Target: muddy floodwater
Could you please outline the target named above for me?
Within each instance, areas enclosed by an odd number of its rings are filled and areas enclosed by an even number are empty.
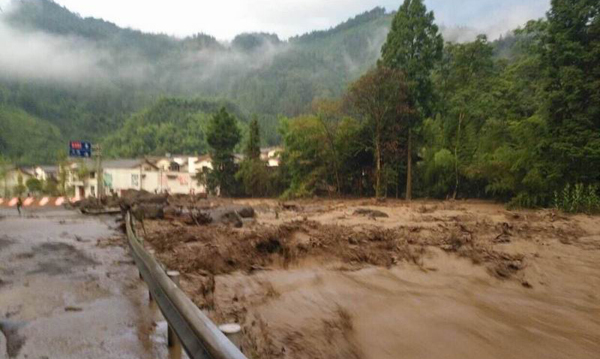
[[[167,358],[164,334],[166,327],[157,328],[157,323],[161,323],[147,302],[147,292],[128,253],[124,248],[112,245],[117,242],[123,243],[119,233],[112,229],[117,226],[112,218],[87,218],[70,211],[58,209],[33,211],[26,209],[23,217],[16,216],[16,210],[0,209],[0,310],[0,358],[60,359],[111,358]]]
[[[148,241],[161,261],[183,273],[182,287],[217,323],[239,322],[244,330],[243,350],[251,358],[483,359],[487,358],[570,359],[600,359],[600,217],[570,216],[552,211],[508,211],[502,206],[481,202],[390,202],[316,200],[282,204],[272,201],[242,201],[258,210],[256,220],[238,229],[220,225],[198,226],[185,224],[176,218],[147,223]]]

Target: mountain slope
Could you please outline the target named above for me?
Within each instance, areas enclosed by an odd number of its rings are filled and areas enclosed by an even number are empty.
[[[24,111],[20,109],[0,104],[0,153],[10,158],[19,158],[21,164],[29,165],[37,163],[52,163],[55,159],[57,153],[64,142],[63,137],[59,129],[50,123],[30,115]]]
[[[204,100],[200,99],[188,100],[169,98],[162,98],[148,108],[134,114],[126,120],[121,130],[107,137],[104,144],[105,151],[108,156],[114,156],[135,157],[147,155],[162,155],[166,153],[185,154],[205,154],[208,148],[204,134],[211,115],[223,107],[239,119],[245,122],[245,117],[235,105],[229,102]]]
[[[161,97],[227,99],[238,105],[244,116],[258,114],[267,145],[278,142],[277,119],[278,115],[293,116],[308,112],[314,99],[340,97],[349,82],[355,79],[376,63],[393,17],[382,8],[377,8],[359,15],[329,30],[313,32],[282,41],[275,35],[262,33],[240,34],[229,44],[220,43],[209,35],[199,34],[181,39],[161,34],[150,34],[122,28],[101,19],[84,18],[49,0],[14,0],[9,11],[0,15],[0,41],[5,42],[0,49],[0,96],[0,102],[22,110],[57,127],[65,139],[88,139],[96,142],[119,131],[130,116],[153,104]],[[13,157],[17,160],[29,154]],[[511,49],[503,49],[504,55]]]
[[[198,97],[229,99],[239,105],[244,115],[259,114],[268,144],[277,142],[276,119],[278,115],[292,116],[308,111],[314,98],[339,96],[349,81],[357,77],[376,62],[392,17],[379,7],[329,30],[315,32],[283,41],[273,34],[241,34],[229,44],[218,43],[212,36],[200,34],[181,39],[159,34],[147,34],[133,29],[124,29],[104,20],[82,17],[49,0],[14,1],[10,11],[0,16],[0,25],[11,31],[7,41],[15,37],[29,42],[34,49],[41,48],[45,52],[32,56],[29,52],[23,55],[23,62],[9,63],[12,67],[0,66],[0,87],[6,90],[5,102],[55,125],[67,139],[89,139],[96,141],[119,130],[130,115],[152,104],[161,96]],[[2,54],[0,48],[0,54],[10,59],[15,53]],[[21,47],[20,42],[11,46],[18,51]]]

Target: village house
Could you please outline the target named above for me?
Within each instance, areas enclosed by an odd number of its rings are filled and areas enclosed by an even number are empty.
[[[212,159],[210,155],[204,155],[198,157],[194,164],[194,168],[198,174],[198,172],[205,172],[209,171],[213,169],[212,163]]]
[[[197,183],[195,170],[190,171],[190,162],[195,163],[196,157],[182,158],[158,157],[155,158],[106,160],[102,162],[102,168],[104,184],[104,195],[115,195],[120,196],[125,191],[130,189],[147,191],[153,193],[185,194],[204,193],[207,189]],[[75,189],[75,200],[88,197],[98,197],[98,180],[94,161],[74,161],[70,167],[67,186]]]
[[[33,168],[33,174],[35,178],[41,181],[57,180],[58,178],[58,173],[59,171],[58,166],[50,166],[45,165],[41,166],[37,166]]]
[[[267,162],[267,166],[270,167],[278,167],[280,164],[280,155],[284,148],[277,146],[274,147],[270,147],[261,149],[261,160]]]
[[[198,174],[207,173],[213,169],[212,159],[210,155],[195,156],[185,155],[172,155],[168,154],[164,156],[155,156],[138,159],[127,159],[103,160],[102,165],[104,188],[104,195],[122,195],[123,191],[132,189],[143,190],[153,193],[188,194],[206,193],[207,189],[204,184],[199,183]],[[74,200],[78,200],[88,197],[98,197],[97,163],[91,159],[81,159],[69,162],[66,187],[75,189]],[[261,158],[270,167],[277,167],[280,163],[281,147],[269,147],[261,150]],[[39,166],[35,168],[35,177],[41,180],[52,176],[56,177],[58,171],[56,167],[46,166]],[[243,161],[243,155],[235,154],[236,163]]]
[[[27,190],[26,185],[27,180],[34,177],[31,169],[29,169],[18,167],[7,167],[5,175],[0,185],[1,185],[1,190],[0,197],[7,197],[19,195],[27,194]]]

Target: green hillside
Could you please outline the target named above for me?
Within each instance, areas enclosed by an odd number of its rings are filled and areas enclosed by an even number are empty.
[[[132,157],[147,155],[162,155],[166,153],[181,154],[201,154],[207,152],[207,145],[205,136],[206,126],[211,115],[223,107],[240,120],[245,121],[245,117],[235,105],[229,102],[219,101],[210,101],[198,99],[194,100],[187,100],[172,98],[163,98],[148,108],[133,115],[126,120],[121,130],[107,137],[104,144],[106,155]]]
[[[19,158],[21,164],[48,163],[52,163],[55,159],[56,155],[64,141],[59,129],[47,121],[37,118],[20,109],[8,106],[0,105],[0,153],[11,158]]]
[[[276,128],[278,115],[293,116],[309,111],[314,99],[340,96],[349,81],[356,78],[376,62],[392,18],[381,7],[360,15],[332,29],[303,35],[284,41],[271,34],[241,34],[229,44],[222,44],[209,35],[199,34],[182,39],[160,34],[148,34],[135,30],[121,28],[112,23],[100,19],[84,18],[49,0],[24,0],[13,6],[13,10],[0,16],[1,21],[20,32],[35,34],[42,32],[59,39],[69,39],[69,43],[101,54],[95,70],[105,75],[74,82],[36,81],[11,78],[10,74],[0,74],[0,92],[4,94],[4,102],[45,120],[59,128],[66,139],[86,138],[97,141],[121,128],[129,116],[153,104],[162,96],[219,98],[231,100],[238,105],[244,115],[258,114],[265,134],[265,143],[274,145],[278,140]],[[20,161],[22,156],[12,157]]]
[[[150,34],[135,30],[122,28],[101,19],[84,18],[49,0],[14,0],[10,11],[0,14],[0,22],[26,37],[44,36],[63,45],[53,53],[45,54],[50,57],[72,53],[73,67],[81,55],[94,75],[64,79],[34,79],[17,77],[0,69],[0,102],[46,121],[59,129],[64,139],[88,139],[97,143],[110,136],[112,141],[123,127],[132,114],[142,111],[164,96],[195,99],[204,98],[228,100],[236,104],[244,116],[257,114],[264,133],[263,142],[272,146],[280,141],[277,131],[277,116],[295,116],[309,112],[315,99],[340,97],[349,82],[356,79],[376,63],[393,17],[382,8],[377,8],[357,16],[329,30],[313,32],[282,41],[276,35],[262,33],[240,34],[229,44],[220,43],[212,36],[199,34],[181,39],[161,34]],[[32,153],[8,152],[15,161],[36,158],[37,149],[31,149]],[[510,41],[502,41],[499,56],[510,57]],[[135,150],[136,154],[155,153],[159,148],[144,148]],[[125,155],[130,153],[114,150],[113,155]],[[160,148],[173,152],[178,148]],[[43,62],[40,71],[44,75]]]

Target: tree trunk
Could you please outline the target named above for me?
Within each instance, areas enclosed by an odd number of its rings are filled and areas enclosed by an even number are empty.
[[[408,138],[407,161],[407,174],[406,195],[406,200],[411,202],[412,198],[412,132],[409,127],[408,134]]]
[[[462,122],[464,115],[462,112],[459,116],[459,121],[457,134],[457,138],[455,144],[455,187],[453,195],[453,199],[456,199],[459,185],[459,173],[458,169],[459,165],[458,154],[458,150],[460,142],[460,138]]]
[[[377,136],[376,143],[376,197],[377,199],[381,198],[381,152],[379,136]]]
[[[399,197],[399,180],[400,178],[399,175],[396,179],[396,191],[395,196],[397,200]]]
[[[336,183],[336,193],[341,194],[341,182],[339,174],[339,166],[337,162],[338,161],[337,154],[335,154],[333,155],[337,157],[334,160],[335,169]]]

